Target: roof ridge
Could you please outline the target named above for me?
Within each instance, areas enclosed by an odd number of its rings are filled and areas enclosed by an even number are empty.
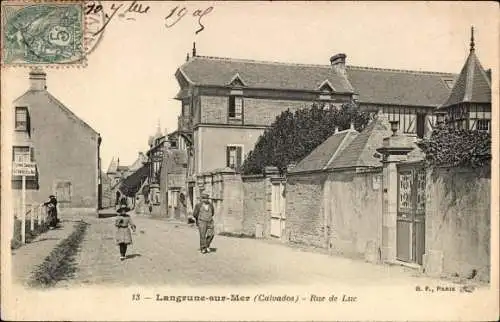
[[[427,71],[418,70],[400,69],[392,69],[388,68],[372,67],[361,66],[351,65],[347,65],[346,68],[364,70],[374,70],[379,71],[396,72],[405,73],[420,74],[433,75],[452,76],[456,76],[459,74],[447,72]]]
[[[204,58],[214,60],[228,61],[239,62],[243,62],[263,64],[285,65],[286,66],[302,66],[315,67],[330,68],[331,66],[332,65],[310,64],[301,63],[287,62],[270,61],[262,60],[256,60],[240,58],[220,57],[214,56],[210,56],[198,55],[194,57],[191,58],[193,59],[200,58]]]
[[[319,67],[324,68],[331,68],[331,64],[312,64],[289,62],[281,62],[268,60],[257,60],[240,58],[222,57],[216,56],[198,55],[191,58],[190,61],[193,59],[200,58],[214,60],[226,61],[239,62],[244,62],[262,64],[268,64],[290,66]],[[427,71],[420,70],[400,69],[383,68],[379,67],[374,67],[351,65],[346,65],[346,68],[366,70],[371,70],[392,72],[396,72],[418,74],[436,75],[449,76],[455,76],[459,74],[449,72]]]

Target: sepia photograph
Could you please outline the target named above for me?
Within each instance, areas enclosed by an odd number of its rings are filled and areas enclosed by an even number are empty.
[[[499,319],[498,244],[498,187],[499,53],[498,6],[495,2],[185,1],[10,0],[1,2],[1,320],[79,320],[250,321],[421,320],[476,321]]]

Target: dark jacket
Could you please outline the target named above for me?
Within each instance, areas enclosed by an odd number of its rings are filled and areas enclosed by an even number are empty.
[[[208,203],[209,208],[207,212],[201,208],[203,204],[203,202],[201,202],[197,204],[196,205],[193,212],[193,216],[196,220],[196,221],[200,220],[205,221],[209,221],[213,219],[214,213],[214,208],[212,204],[213,203]]]

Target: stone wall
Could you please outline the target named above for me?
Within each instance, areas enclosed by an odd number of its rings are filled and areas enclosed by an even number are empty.
[[[228,232],[231,233],[243,233],[243,189],[241,175],[237,173],[232,169],[228,168],[224,168],[211,172],[204,173],[197,176],[197,196],[203,192],[208,193],[214,205],[215,211],[214,220],[216,233]]]
[[[264,218],[268,218],[266,210],[266,178],[262,175],[257,176],[242,176],[242,183],[244,195],[244,207],[243,230],[245,234],[254,235],[259,238],[269,234],[269,222]]]
[[[319,247],[325,247],[324,229],[323,198],[323,191],[326,175],[322,173],[317,174],[290,176],[287,179],[286,194],[286,214],[287,218],[286,225],[286,236],[289,241]]]
[[[324,198],[325,220],[329,229],[327,233],[328,246],[333,253],[345,255],[349,257],[361,257],[373,262],[378,262],[380,258],[380,248],[381,238],[378,227],[381,226],[382,210],[382,191],[381,182],[382,168],[362,172],[349,171],[330,173],[325,183]]]
[[[243,117],[242,121],[244,124],[269,126],[276,118],[279,114],[288,109],[293,112],[294,111],[303,108],[307,108],[312,106],[312,102],[310,102],[299,100],[285,100],[257,98],[251,98],[243,97]],[[202,114],[201,119],[201,123],[228,123],[228,112],[229,96],[200,96]]]
[[[465,277],[474,275],[474,269],[480,280],[488,281],[490,270],[490,238],[491,210],[490,206],[491,182],[491,176],[490,169],[483,168],[475,170],[457,168],[453,169],[447,168],[428,172],[427,177],[426,210],[426,227],[424,265],[426,272],[431,275],[451,275]]]

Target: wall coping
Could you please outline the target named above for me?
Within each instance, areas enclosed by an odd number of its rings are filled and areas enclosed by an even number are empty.
[[[325,173],[346,172],[362,173],[373,172],[378,172],[382,171],[383,167],[382,166],[372,167],[361,167],[353,166],[351,167],[346,167],[331,169],[320,169],[305,171],[287,173],[287,176],[296,176],[314,174]]]

